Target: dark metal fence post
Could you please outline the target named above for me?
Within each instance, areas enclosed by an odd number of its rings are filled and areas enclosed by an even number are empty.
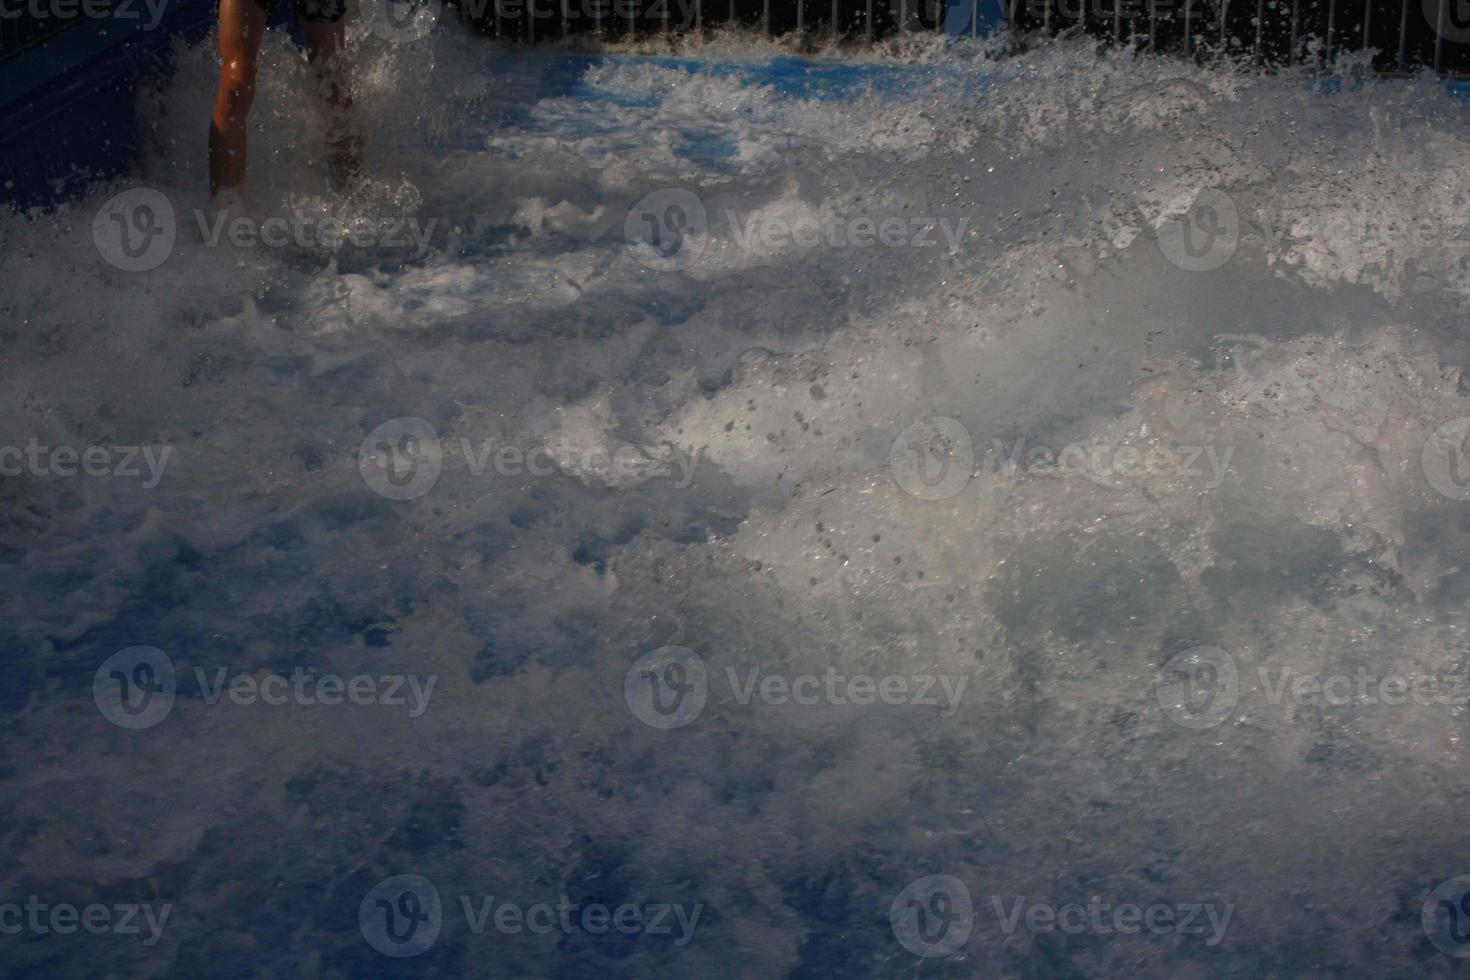
[[[1407,28],[1409,5],[1409,0],[1402,0],[1400,25],[1399,26],[1399,42],[1397,54],[1397,67],[1401,70],[1405,67],[1406,59]]]
[[[1436,16],[1434,58],[1433,68],[1437,74],[1441,68],[1441,58],[1446,4],[1446,0],[1439,0]]]
[[[1288,65],[1294,64],[1296,59],[1299,27],[1299,0],[1293,0],[1292,5],[1290,45],[1287,61]]]

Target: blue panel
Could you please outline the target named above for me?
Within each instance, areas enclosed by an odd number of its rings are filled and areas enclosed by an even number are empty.
[[[52,38],[0,66],[0,201],[17,207],[50,206],[81,194],[90,183],[115,176],[126,169],[136,149],[136,88],[145,77],[166,77],[172,71],[171,40],[177,36],[193,44],[203,39],[215,23],[215,0],[167,0],[159,21],[153,24],[143,4],[127,5],[128,14],[87,22]]]
[[[947,0],[945,30],[950,36],[987,36],[1005,25],[1005,10],[1002,0]]]

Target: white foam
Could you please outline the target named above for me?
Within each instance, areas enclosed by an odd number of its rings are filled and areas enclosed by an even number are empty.
[[[181,51],[177,79],[144,104],[151,142],[135,173],[53,213],[3,218],[7,355],[0,364],[0,445],[171,444],[176,454],[162,483],[23,477],[5,487],[4,519],[25,531],[5,608],[31,651],[47,657],[138,603],[150,551],[180,540],[204,557],[210,581],[180,578],[176,597],[202,610],[158,645],[209,631],[296,657],[250,631],[286,620],[316,588],[395,619],[391,656],[443,670],[445,707],[366,761],[367,721],[322,718],[276,780],[328,763],[448,772],[510,758],[539,737],[563,766],[537,829],[492,816],[470,843],[525,880],[578,832],[624,840],[639,888],[686,882],[729,910],[679,969],[716,976],[738,948],[760,974],[794,969],[809,929],[790,882],[817,880],[866,847],[882,867],[853,874],[856,907],[879,919],[906,876],[947,869],[988,893],[1062,893],[1108,880],[1121,901],[1228,899],[1242,905],[1225,949],[1263,974],[1284,968],[1258,951],[1310,934],[1330,967],[1370,969],[1363,929],[1395,963],[1416,947],[1389,898],[1458,872],[1463,708],[1327,711],[1264,701],[1256,667],[1433,674],[1463,669],[1465,505],[1432,489],[1421,456],[1431,431],[1470,410],[1458,386],[1470,285],[1463,251],[1334,230],[1333,219],[1418,218],[1460,234],[1470,134],[1462,109],[1422,79],[1322,96],[1297,76],[1255,77],[1066,42],[995,62],[926,42],[854,55],[868,64],[936,70],[839,100],[790,95],[748,75],[620,59],[587,69],[573,96],[552,85],[557,50],[514,51],[443,29],[421,45],[361,44],[357,110],[368,139],[366,190],[347,202],[331,195],[299,55],[275,34],[267,42],[251,141],[250,188],[256,214],[439,220],[422,259],[395,249],[213,247],[184,234],[158,270],[127,274],[98,258],[91,217],[112,194],[139,183],[163,189],[185,214],[205,181],[201,132],[213,82],[209,47]],[[719,677],[726,668],[969,675],[959,712],[767,711],[718,697],[683,741],[638,724],[621,700],[624,674],[638,655],[670,642],[694,648]],[[364,487],[357,451],[373,427],[399,415],[427,418],[449,445],[568,448],[552,476],[496,473],[447,454],[439,483],[422,499],[393,503]],[[1238,716],[1205,735],[1174,727],[1154,698],[1162,664],[1176,650],[1205,642],[1231,651],[1245,676]],[[863,216],[965,221],[957,247],[811,247],[741,236],[724,215],[796,222]],[[623,239],[629,207],[667,186],[698,192],[711,220],[708,247],[686,270],[657,271]],[[931,416],[958,419],[974,442],[976,471],[957,494],[926,501],[900,487],[889,459],[902,432]],[[1169,263],[1157,236],[1207,188],[1230,195],[1244,228],[1230,261],[1203,273]],[[173,721],[227,769],[255,756],[247,731],[187,705]],[[1103,470],[1006,472],[996,454],[1024,445],[1102,447]],[[986,926],[968,948],[977,975],[1012,972],[1023,941]],[[210,821],[255,791],[221,780],[169,804]],[[725,37],[691,53],[739,65],[779,53],[770,44]],[[1113,955],[1163,973],[1185,966],[1141,937],[1116,937]],[[1118,462],[1120,450],[1200,454],[1187,466],[1151,470]],[[463,781],[472,812],[514,810],[505,791]],[[698,461],[690,487],[660,473],[672,452]],[[119,834],[147,800],[91,817]],[[506,662],[476,684],[469,664],[488,645]],[[146,869],[180,850],[165,840],[134,863]],[[624,450],[641,462],[621,476],[601,463]],[[378,655],[345,646],[309,652],[325,660]],[[298,552],[264,532],[282,526],[308,543]],[[62,724],[38,692],[33,724]],[[299,747],[300,735],[270,730],[254,737]]]

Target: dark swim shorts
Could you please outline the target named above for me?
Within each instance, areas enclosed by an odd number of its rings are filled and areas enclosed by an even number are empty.
[[[305,23],[335,23],[344,17],[346,10],[346,0],[292,0],[292,9],[298,21]],[[269,13],[274,7],[277,0],[256,0]]]

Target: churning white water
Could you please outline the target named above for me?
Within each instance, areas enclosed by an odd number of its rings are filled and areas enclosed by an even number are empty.
[[[271,36],[252,131],[249,198],[234,227],[201,210],[213,50],[181,49],[176,78],[144,101],[148,144],[133,174],[55,212],[3,219],[4,656],[0,876],[5,896],[173,903],[154,944],[83,935],[12,946],[5,959],[52,975],[899,976],[1449,976],[1457,968],[1458,876],[1470,872],[1465,751],[1470,581],[1470,401],[1460,389],[1470,295],[1470,116],[1437,82],[1248,76],[1064,42],[1001,60],[936,42],[801,63],[771,44],[729,39],[669,56],[507,49],[443,26],[420,42],[359,39],[357,117],[368,133],[367,182],[345,203],[326,189],[320,131],[297,52]],[[178,689],[167,715],[121,725],[103,662],[132,647],[121,676]],[[373,926],[374,905],[410,918],[399,875],[433,882],[435,936],[396,949],[406,926]],[[640,909],[637,929],[599,928],[575,911],[546,931],[499,920],[562,902]],[[320,677],[371,677],[373,696],[332,698]],[[300,686],[280,704],[264,696],[274,675]]]

